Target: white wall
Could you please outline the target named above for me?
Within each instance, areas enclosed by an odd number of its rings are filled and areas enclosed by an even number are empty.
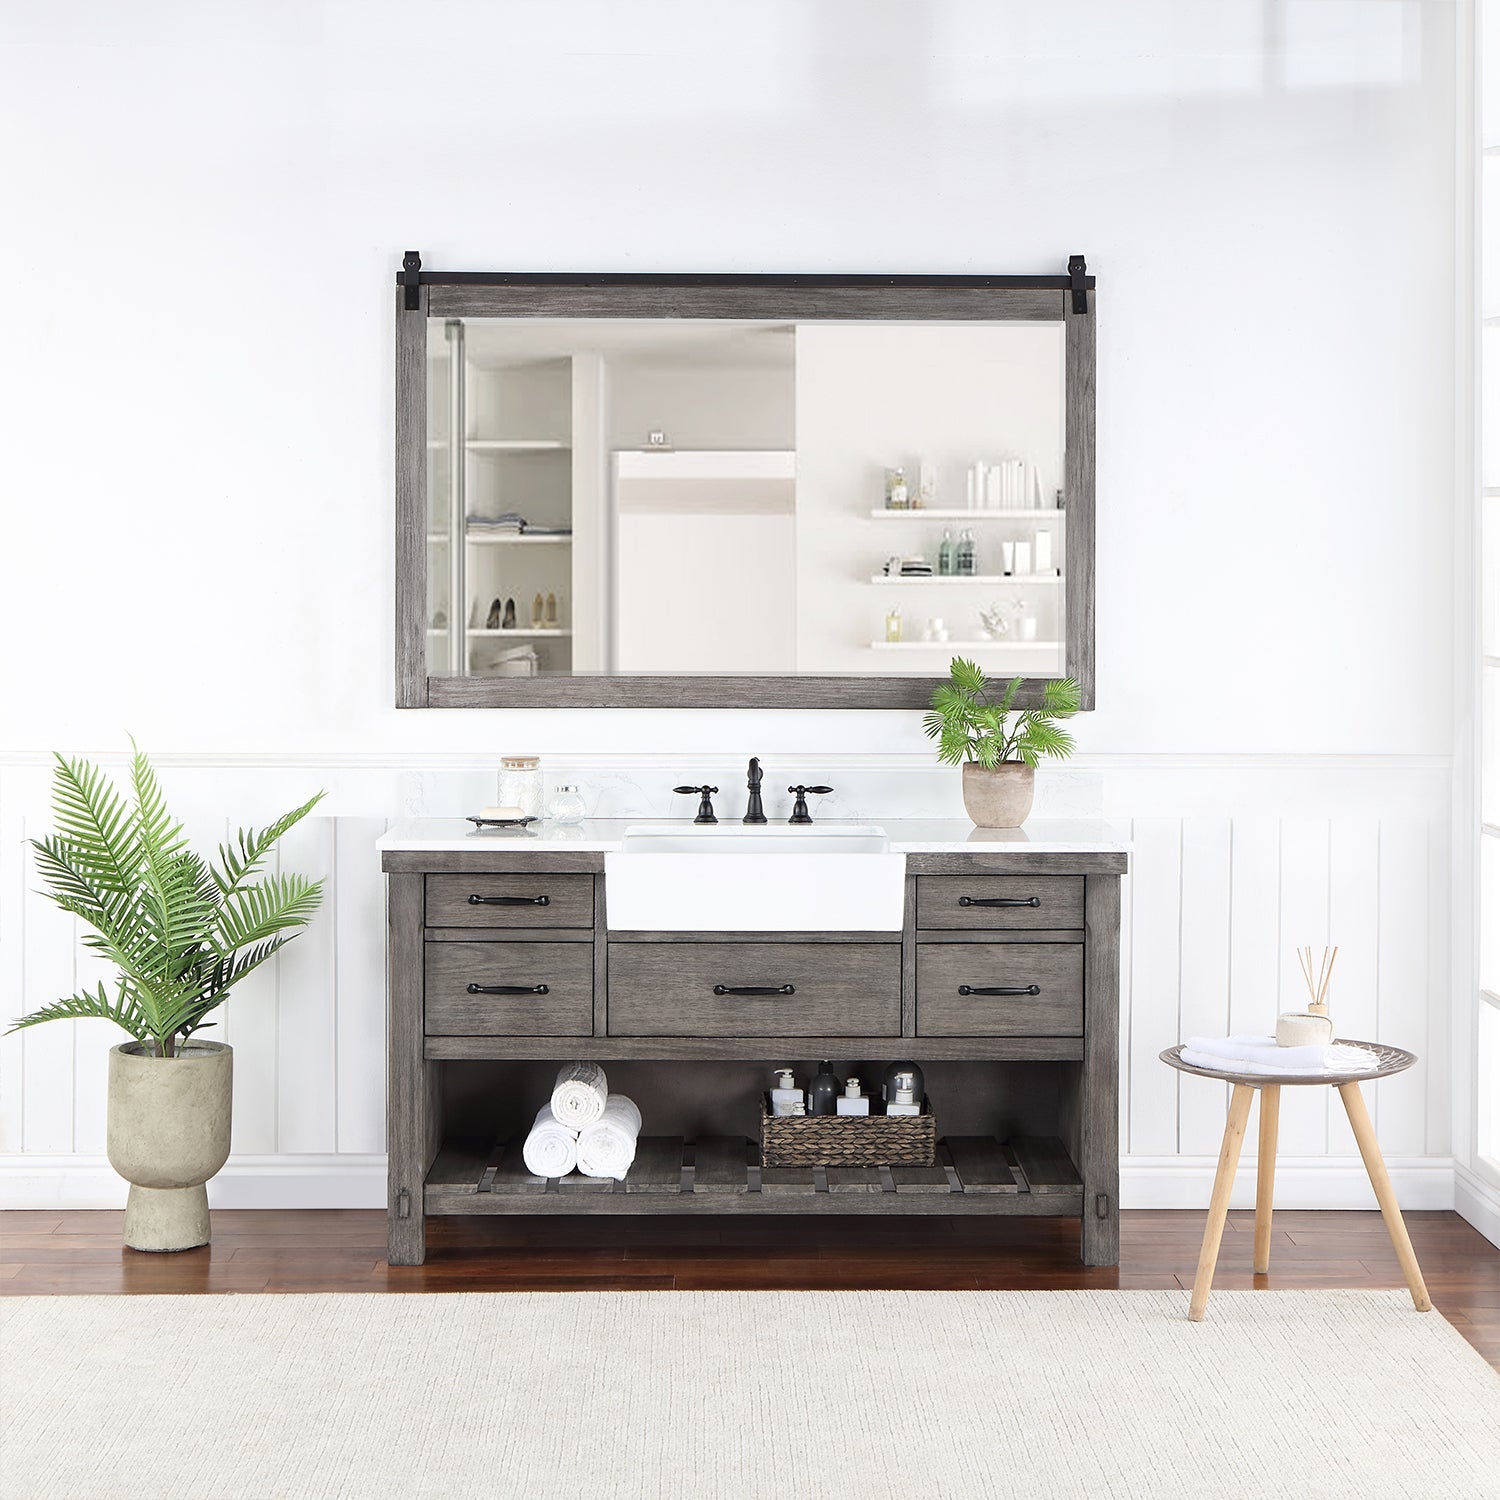
[[[39,947],[16,842],[38,813],[36,764],[45,750],[116,751],[128,731],[168,761],[169,783],[196,811],[249,820],[314,784],[334,784],[333,821],[287,859],[337,858],[346,897],[262,993],[235,1001],[241,1148],[280,1173],[335,1152],[316,1192],[347,1195],[378,1142],[378,886],[370,884],[369,834],[413,805],[460,811],[477,767],[512,748],[617,761],[662,781],[746,755],[880,788],[884,813],[952,802],[951,782],[929,777],[915,713],[397,713],[391,706],[391,280],[406,246],[445,268],[1042,271],[1083,250],[1099,279],[1099,701],[1080,746],[1112,812],[1168,821],[1143,844],[1135,896],[1153,966],[1134,965],[1132,1068],[1176,1036],[1181,973],[1195,970],[1197,880],[1173,874],[1172,827],[1253,816],[1278,822],[1278,894],[1234,880],[1232,922],[1252,899],[1255,930],[1281,954],[1309,927],[1369,932],[1341,911],[1368,898],[1368,860],[1328,836],[1328,874],[1286,884],[1333,802],[1381,845],[1380,879],[1416,880],[1402,851],[1420,846],[1437,880],[1378,907],[1422,912],[1386,993],[1403,997],[1391,1037],[1421,1045],[1446,1027],[1454,356],[1454,5],[1416,0],[1080,0],[1066,16],[1008,0],[782,0],[752,5],[432,4],[265,3],[231,7],[99,3],[6,8],[0,91],[13,262],[0,391],[8,442],[0,584],[3,987],[11,1013],[51,995],[65,937]],[[97,1151],[99,1041],[52,1027],[0,1048],[0,1151]],[[1401,1151],[1438,1166],[1449,1156],[1444,1053],[1429,1044],[1425,1084],[1381,1086],[1413,1120]],[[1141,1122],[1139,1090],[1127,1096],[1132,1160],[1209,1151],[1200,1129]],[[339,1011],[312,976],[337,965]]]

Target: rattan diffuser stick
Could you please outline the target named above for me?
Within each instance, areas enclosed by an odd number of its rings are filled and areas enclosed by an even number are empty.
[[[1311,946],[1297,950],[1299,962],[1308,986],[1310,998],[1309,1012],[1327,1014],[1326,998],[1339,948],[1335,944],[1332,948],[1325,947],[1317,967],[1315,979]]]

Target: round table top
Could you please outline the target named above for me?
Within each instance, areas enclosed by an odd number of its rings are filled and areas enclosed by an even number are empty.
[[[1368,1041],[1357,1041],[1339,1038],[1341,1044],[1365,1048],[1379,1057],[1378,1067],[1357,1071],[1277,1074],[1238,1072],[1230,1065],[1220,1068],[1204,1068],[1182,1061],[1182,1045],[1169,1048],[1159,1054],[1161,1061],[1185,1073],[1252,1087],[1319,1084],[1337,1086],[1390,1076],[1409,1068],[1417,1060],[1415,1054],[1404,1049]]]

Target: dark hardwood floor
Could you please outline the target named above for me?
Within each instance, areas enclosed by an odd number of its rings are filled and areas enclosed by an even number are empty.
[[[10,1212],[0,1215],[0,1294],[649,1289],[997,1289],[1147,1288],[1182,1290],[1184,1311],[1202,1234],[1202,1213],[1126,1211],[1119,1268],[1086,1268],[1077,1262],[1077,1222],[1039,1218],[457,1218],[429,1221],[429,1261],[422,1267],[389,1267],[385,1261],[385,1214],[380,1211],[216,1211],[213,1245],[174,1255],[145,1255],[121,1248],[119,1212]],[[1219,1260],[1216,1288],[1400,1288],[1403,1284],[1382,1221],[1377,1213],[1285,1211],[1276,1215],[1270,1275],[1250,1273],[1253,1214],[1232,1213]],[[1436,1308],[1494,1365],[1500,1369],[1500,1252],[1454,1213],[1414,1212],[1405,1217]]]

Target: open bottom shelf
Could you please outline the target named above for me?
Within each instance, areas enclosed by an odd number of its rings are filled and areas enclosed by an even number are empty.
[[[486,1148],[460,1143],[445,1145],[429,1172],[424,1191],[425,1214],[763,1214],[822,1213],[1079,1215],[1083,1196],[1082,1181],[1059,1139],[1017,1137],[1004,1142],[984,1135],[940,1139],[936,1167],[764,1168],[758,1144],[744,1137],[643,1137],[626,1181],[576,1176],[549,1180],[527,1173],[521,1158],[522,1137]]]

